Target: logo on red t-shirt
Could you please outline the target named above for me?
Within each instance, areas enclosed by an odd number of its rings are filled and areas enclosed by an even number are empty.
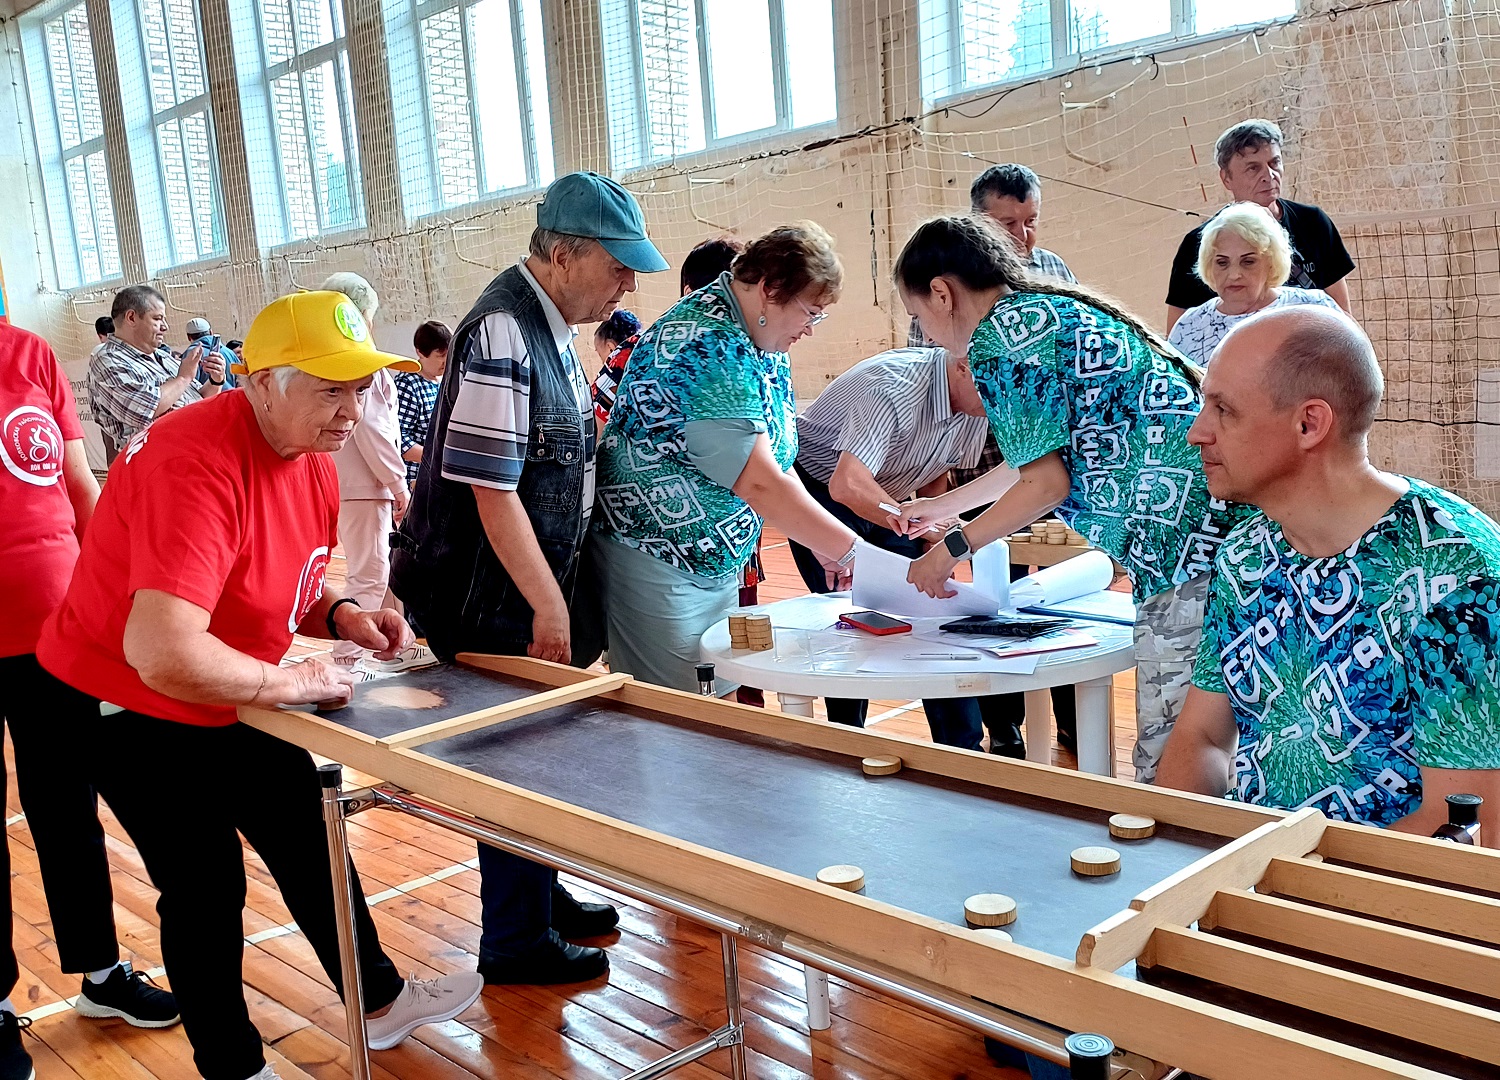
[[[294,633],[323,594],[327,568],[330,560],[328,547],[322,546],[312,551],[301,573],[291,616],[288,623],[288,630]]]
[[[64,442],[61,429],[51,414],[39,407],[27,405],[16,409],[4,418],[0,456],[6,468],[21,481],[37,486],[49,486],[58,482],[62,472]]]

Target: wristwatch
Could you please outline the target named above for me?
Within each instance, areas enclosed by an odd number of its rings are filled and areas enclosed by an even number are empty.
[[[943,542],[949,554],[959,562],[972,557],[973,551],[963,531],[963,526],[956,526],[944,535]]]

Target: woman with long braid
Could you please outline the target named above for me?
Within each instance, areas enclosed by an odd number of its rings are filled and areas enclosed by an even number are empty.
[[[994,499],[992,507],[973,521],[952,530],[910,569],[910,581],[932,596],[949,595],[946,584],[954,567],[973,551],[1054,512],[1126,568],[1138,607],[1136,631],[1138,738],[1134,753],[1138,781],[1149,782],[1188,687],[1202,623],[1207,577],[1216,549],[1238,514],[1209,496],[1199,455],[1185,437],[1202,406],[1199,371],[1138,318],[1086,287],[1029,274],[1002,236],[975,218],[949,217],[930,220],[918,228],[898,258],[894,274],[903,302],[931,340],[957,354],[966,353],[993,431],[1006,461],[1020,470],[1020,480],[997,498],[990,475],[935,498],[908,503],[901,518],[911,533]]]

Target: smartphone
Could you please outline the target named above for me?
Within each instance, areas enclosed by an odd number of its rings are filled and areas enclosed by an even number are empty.
[[[908,633],[913,629],[911,624],[874,611],[865,610],[843,614],[839,617],[841,621],[872,634],[881,636]]]

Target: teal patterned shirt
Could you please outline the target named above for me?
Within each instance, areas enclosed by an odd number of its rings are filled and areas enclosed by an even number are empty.
[[[1006,461],[1017,469],[1058,450],[1071,478],[1070,492],[1056,514],[1127,570],[1138,602],[1209,571],[1218,546],[1242,511],[1210,498],[1198,451],[1185,438],[1202,405],[1201,391],[1185,374],[1181,360],[1163,358],[1133,329],[1086,303],[1059,295],[1021,292],[1003,296],[971,337],[968,359],[996,441]]]
[[[1239,730],[1233,798],[1285,809],[1313,806],[1334,818],[1387,826],[1419,808],[1422,800],[1419,768],[1500,769],[1500,527],[1476,508],[1448,492],[1411,478],[1409,491],[1348,550],[1327,558],[1312,559],[1293,550],[1277,525],[1260,513],[1234,528],[1220,551],[1193,683],[1206,691],[1227,694]]]
[[[736,574],[753,553],[762,525],[758,514],[727,487],[715,482],[691,460],[687,426],[694,421],[742,421],[767,434],[777,463],[788,470],[796,458],[796,408],[788,355],[759,351],[746,332],[727,275],[679,301],[639,338],[619,390],[598,454],[596,529],[601,535],[639,549],[686,573],[715,578]]]

